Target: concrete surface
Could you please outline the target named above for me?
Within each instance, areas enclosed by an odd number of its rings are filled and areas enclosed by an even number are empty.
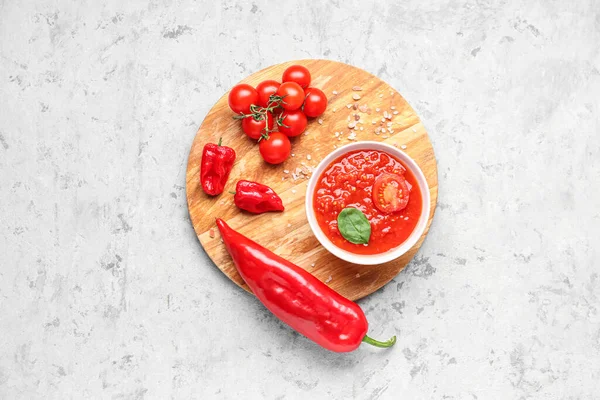
[[[600,376],[600,279],[598,275],[600,230],[600,4],[596,1],[401,1],[268,2],[167,0],[135,1],[2,1],[0,10],[0,399],[167,399],[261,399],[597,399]],[[431,233],[416,259],[385,288],[360,302],[369,317],[372,337],[398,336],[397,347],[387,352],[365,346],[349,355],[329,354],[283,326],[258,303],[227,280],[206,258],[189,223],[184,192],[184,176],[188,150],[199,124],[217,98],[244,76],[276,62],[309,57],[340,60],[369,70],[395,86],[418,111],[430,133],[439,162],[440,200]]]

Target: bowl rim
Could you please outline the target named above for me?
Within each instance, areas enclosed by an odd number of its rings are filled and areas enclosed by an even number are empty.
[[[345,261],[356,264],[369,265],[382,264],[397,259],[406,253],[419,241],[426,229],[430,214],[431,203],[430,189],[424,174],[416,162],[408,154],[396,147],[386,143],[374,141],[362,141],[345,145],[336,149],[323,158],[313,171],[308,183],[305,198],[305,209],[308,222],[313,233],[322,246],[335,256]],[[416,227],[407,239],[399,245],[383,253],[368,255],[353,253],[338,247],[326,236],[317,222],[313,204],[313,198],[316,184],[324,170],[328,166],[337,158],[352,151],[369,149],[387,152],[399,159],[414,175],[417,180],[422,199],[423,205]]]

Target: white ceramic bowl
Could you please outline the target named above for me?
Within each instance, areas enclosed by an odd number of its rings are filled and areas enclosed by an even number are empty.
[[[370,265],[382,264],[393,260],[403,255],[415,245],[425,230],[430,212],[430,194],[427,182],[423,173],[414,160],[398,148],[384,143],[371,141],[364,141],[346,145],[337,149],[329,154],[321,161],[313,172],[308,184],[305,201],[305,208],[309,224],[314,234],[322,245],[330,252],[336,256],[348,262],[357,264]],[[339,248],[329,240],[319,225],[315,215],[313,204],[313,198],[316,185],[322,173],[334,160],[343,155],[358,150],[375,150],[387,152],[401,161],[414,175],[418,183],[418,187],[421,193],[423,206],[419,220],[414,230],[408,238],[400,245],[383,253],[370,255],[355,254]]]

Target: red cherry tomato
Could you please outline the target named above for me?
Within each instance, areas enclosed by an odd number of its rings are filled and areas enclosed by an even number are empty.
[[[256,88],[259,96],[258,105],[262,107],[267,107],[269,102],[270,96],[276,94],[278,89],[279,89],[280,83],[274,80],[265,80],[258,84]]]
[[[294,110],[292,111],[284,111],[281,115],[279,119],[281,123],[278,128],[281,133],[283,133],[289,137],[293,137],[297,136],[301,134],[305,131],[307,124],[307,118],[305,114],[300,110]]]
[[[311,75],[308,69],[301,65],[292,65],[285,70],[282,77],[282,82],[295,82],[299,84],[303,89],[309,87],[311,80]]]
[[[257,91],[251,86],[247,84],[239,84],[232,88],[229,94],[228,100],[231,110],[237,114],[243,113],[248,115],[250,112],[250,106],[253,104],[258,104],[259,97]]]
[[[387,173],[383,173],[376,178],[373,187],[372,193],[374,205],[381,211],[385,213],[390,213],[403,210],[407,206],[409,199],[409,192],[405,177],[402,175]]]
[[[303,89],[295,82],[283,82],[280,86],[277,92],[278,96],[282,97],[282,102],[281,106],[286,110],[295,110],[300,108],[303,104],[305,95]]]
[[[266,130],[267,124],[269,129],[274,129],[274,121],[271,113],[267,113],[267,119],[264,119],[264,116],[261,115],[257,121],[253,116],[247,117],[242,119],[242,129],[245,134],[251,138],[256,140],[259,139]]]
[[[326,109],[328,101],[326,96],[321,90],[316,88],[311,87],[305,90],[306,97],[304,103],[303,110],[307,117],[313,118],[322,115]]]
[[[286,160],[289,156],[291,151],[291,143],[287,136],[279,132],[271,132],[268,139],[262,139],[259,143],[259,150],[261,155],[265,161],[271,164],[279,164]]]

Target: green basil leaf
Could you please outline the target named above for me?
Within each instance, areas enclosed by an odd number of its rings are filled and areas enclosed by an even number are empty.
[[[338,223],[338,228],[343,237],[350,242],[356,244],[367,244],[369,241],[371,233],[371,226],[366,216],[358,209],[349,207],[342,210],[339,214],[337,219]]]

